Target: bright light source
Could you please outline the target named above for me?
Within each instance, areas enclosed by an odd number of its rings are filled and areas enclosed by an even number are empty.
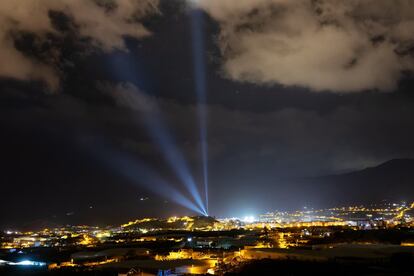
[[[32,261],[28,260],[24,260],[20,262],[15,263],[18,265],[32,265],[35,263]]]
[[[43,262],[39,262],[28,260],[21,260],[23,261],[12,263],[14,262],[9,262],[10,265],[14,265],[29,266],[44,266],[47,264]]]
[[[255,221],[255,217],[253,216],[245,216],[242,220],[243,222],[248,223],[253,223]]]
[[[188,240],[186,241],[191,242],[192,240],[192,238],[190,237],[186,239]]]

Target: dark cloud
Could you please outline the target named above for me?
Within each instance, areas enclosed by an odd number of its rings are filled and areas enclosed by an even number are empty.
[[[288,107],[273,111],[254,111],[235,109],[216,104],[207,106],[209,117],[208,129],[209,127],[210,162],[219,163],[225,160],[235,160],[247,166],[252,163],[261,162],[271,164],[276,171],[294,175],[300,171],[305,174],[329,173],[367,167],[400,156],[412,157],[414,151],[410,150],[413,133],[411,133],[412,123],[409,118],[413,115],[410,107],[413,101],[402,96],[396,97],[392,95],[364,93],[361,97],[341,104],[326,112],[321,112],[316,105],[314,109],[301,109],[297,107]],[[187,155],[197,157],[198,139],[193,128],[196,116],[196,106],[192,104],[183,104],[170,100],[154,97],[142,91],[131,83],[123,83],[105,87],[106,91],[110,91],[119,106],[137,112],[162,112],[156,116],[167,117],[169,128],[176,132],[182,142],[178,147],[187,149]],[[224,168],[232,165],[225,163]]]

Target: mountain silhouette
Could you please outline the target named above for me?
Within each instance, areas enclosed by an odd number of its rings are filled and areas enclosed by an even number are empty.
[[[302,179],[292,182],[292,189],[297,189],[297,193],[304,193],[302,197],[306,198],[310,205],[323,207],[353,204],[358,204],[377,203],[384,200],[388,201],[397,202],[405,201],[410,202],[414,200],[414,159],[393,159],[376,166],[342,174],[330,175]]]

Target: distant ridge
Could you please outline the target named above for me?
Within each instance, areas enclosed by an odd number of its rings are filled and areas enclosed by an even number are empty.
[[[361,170],[339,174],[316,177],[299,180],[292,184],[292,189],[298,189],[298,192],[305,193],[311,203],[318,206],[336,206],[338,205],[373,203],[385,200],[390,201],[406,201],[410,202],[414,200],[414,159],[393,159],[373,167],[369,167]]]
[[[373,171],[374,172],[379,172],[380,170],[383,172],[388,171],[386,172],[397,171],[405,172],[407,169],[410,170],[414,168],[414,159],[411,159],[406,158],[402,159],[392,159],[390,160],[373,167],[368,167],[364,169],[357,171],[349,172],[342,175],[351,174],[360,174],[360,173]]]

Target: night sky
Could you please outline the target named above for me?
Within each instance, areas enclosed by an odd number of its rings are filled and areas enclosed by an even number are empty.
[[[141,164],[184,193],[184,188],[165,159],[165,151],[150,133],[158,122],[184,156],[203,196],[198,107],[194,61],[201,44],[207,94],[208,164],[210,214],[217,216],[240,216],[278,209],[289,209],[328,204],[326,192],[316,199],[300,189],[319,191],[317,180],[306,183],[303,179],[361,170],[397,158],[414,158],[414,2],[381,0],[315,0],[164,0],[94,0],[43,0],[39,1],[5,1],[0,4],[0,147],[1,227],[10,227],[66,223],[106,224],[123,222],[133,217],[195,214],[175,204],[173,199],[155,192],[143,168],[134,171],[135,164]],[[202,43],[193,37],[194,16],[200,20]],[[359,187],[361,193],[369,193],[376,187],[374,182]],[[290,189],[298,178],[304,187]],[[398,196],[399,188],[396,182],[394,189]]]

